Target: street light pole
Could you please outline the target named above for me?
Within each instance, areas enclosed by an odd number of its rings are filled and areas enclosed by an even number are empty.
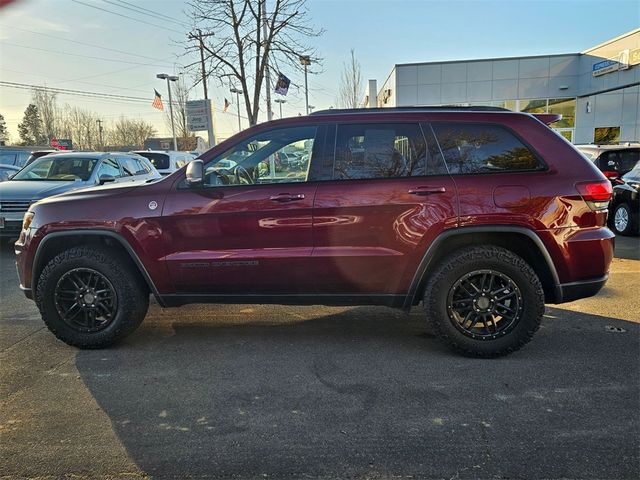
[[[309,113],[313,113],[312,112],[316,107],[312,105],[308,105]]]
[[[103,129],[102,125],[103,121],[101,119],[97,119],[96,121],[98,125],[99,138],[100,146],[101,150],[103,147]]]
[[[230,91],[231,93],[235,93],[237,98],[237,108],[238,126],[240,132],[241,130],[241,121],[240,114],[239,99],[239,95],[243,93],[244,93],[242,89],[231,88]]]
[[[167,74],[163,73],[161,74],[157,74],[156,77],[160,79],[166,79],[169,97],[169,102],[171,122],[172,130],[174,151],[178,151],[177,144],[177,140],[175,132],[174,117],[173,113],[172,100],[172,96],[170,83],[171,81],[175,82],[180,78],[177,76],[171,76]]]
[[[281,119],[283,117],[282,112],[282,104],[287,102],[286,101],[285,99],[275,99],[274,101],[279,104],[280,116]]]
[[[308,87],[308,67],[311,63],[310,56],[306,55],[307,56],[299,56],[300,63],[304,66],[305,78],[305,99],[306,113],[308,116],[309,112]]]

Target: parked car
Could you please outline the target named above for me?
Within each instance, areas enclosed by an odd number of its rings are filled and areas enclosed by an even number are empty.
[[[7,180],[13,175],[20,170],[20,167],[9,165],[0,164],[0,182],[6,181]]]
[[[9,146],[4,146],[0,148],[0,164],[5,165],[11,165],[21,167],[23,167],[32,153],[35,147]]]
[[[196,156],[188,152],[172,151],[141,150],[132,152],[145,157],[150,160],[161,175],[169,175],[182,167],[194,159]]]
[[[611,227],[615,233],[623,235],[636,235],[640,234],[640,161],[638,161],[632,170],[623,175],[620,179],[617,179],[613,188],[613,197],[611,203],[609,221]]]
[[[619,145],[576,145],[576,148],[594,163],[612,183],[616,179],[629,172],[640,159],[640,144],[627,142]]]
[[[408,311],[421,303],[435,332],[449,347],[468,356],[493,357],[510,353],[528,343],[540,325],[546,303],[562,303],[596,294],[605,283],[613,251],[613,233],[605,226],[612,185],[596,167],[544,124],[558,119],[553,115],[536,116],[486,107],[333,110],[258,124],[217,145],[171,177],[155,183],[88,189],[43,200],[30,207],[15,245],[21,290],[36,302],[46,325],[60,340],[82,348],[106,347],[134,331],[146,316],[150,292],[164,308],[195,302],[351,305],[384,305]],[[278,152],[304,144],[311,153],[308,166],[280,171],[269,168]],[[231,169],[215,167],[232,158],[237,162]]]
[[[50,154],[40,158],[22,169],[7,181],[0,183],[0,237],[17,238],[21,228],[23,217],[32,203],[47,197],[89,186],[128,182],[142,183],[148,180],[161,178],[159,174],[146,158],[134,154],[78,152],[76,153],[66,153]]]

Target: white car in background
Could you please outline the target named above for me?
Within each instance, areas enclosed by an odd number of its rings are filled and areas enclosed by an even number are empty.
[[[156,150],[141,150],[132,152],[145,157],[149,159],[159,173],[164,176],[171,174],[196,158],[196,156],[188,152]]]

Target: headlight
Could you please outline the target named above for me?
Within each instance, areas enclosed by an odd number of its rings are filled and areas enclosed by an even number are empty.
[[[27,230],[30,226],[34,217],[34,212],[30,211],[29,211],[23,216],[22,230]]]

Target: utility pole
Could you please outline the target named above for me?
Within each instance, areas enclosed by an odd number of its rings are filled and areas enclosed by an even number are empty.
[[[231,93],[235,93],[237,98],[237,112],[238,126],[240,132],[242,130],[241,125],[240,110],[239,99],[239,95],[244,93],[242,89],[231,88],[230,91]]]
[[[103,121],[101,119],[97,119],[96,121],[98,125],[99,137],[100,148],[102,149],[103,147],[103,129],[102,125]]]
[[[287,100],[283,99],[276,98],[274,101],[279,104],[280,113],[280,117],[281,119],[283,115],[282,112],[282,104],[287,102],[285,101]]]
[[[305,99],[306,113],[308,116],[309,112],[308,89],[308,67],[311,63],[310,56],[307,55],[303,56],[299,56],[300,63],[304,66],[305,78]]]
[[[271,84],[270,77],[269,62],[268,55],[266,55],[265,60],[265,73],[266,93],[267,115],[267,120],[270,121],[272,120],[273,114],[271,106]],[[266,49],[268,44],[267,41],[267,36],[268,30],[267,26],[266,5],[266,0],[261,0],[262,5],[263,41],[264,48]]]
[[[201,60],[201,68],[202,80],[204,92],[204,98],[208,100],[207,82],[206,77],[206,73],[204,55],[204,47],[202,37],[202,33],[200,29],[197,29],[198,37],[200,54]]]

